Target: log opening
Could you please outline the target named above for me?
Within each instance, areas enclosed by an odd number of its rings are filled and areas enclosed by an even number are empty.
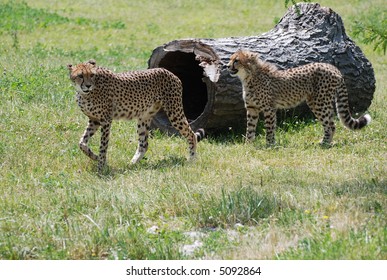
[[[164,58],[160,60],[159,66],[167,69],[179,77],[183,85],[183,105],[185,114],[190,122],[198,118],[203,112],[207,103],[208,98],[207,87],[203,80],[203,69],[199,65],[198,61],[195,60],[195,55],[192,53],[186,53],[177,51],[167,53]]]
[[[185,114],[193,129],[204,126],[208,119],[208,115],[213,109],[215,91],[215,87],[213,81],[217,82],[218,76],[218,66],[213,62],[219,60],[216,56],[207,53],[208,48],[194,40],[187,40],[183,46],[180,42],[178,48],[174,45],[175,41],[170,43],[157,50],[158,55],[154,56],[148,61],[149,68],[160,67],[164,68],[172,72],[181,80],[183,87],[183,106]],[[176,131],[171,125],[165,113],[161,111],[153,118],[153,126],[158,127],[162,127],[164,131],[171,133],[176,133]]]

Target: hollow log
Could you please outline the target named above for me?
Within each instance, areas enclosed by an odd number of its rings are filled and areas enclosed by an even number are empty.
[[[314,62],[325,62],[335,65],[344,76],[349,96],[350,109],[354,114],[361,113],[367,110],[371,103],[375,89],[375,78],[372,66],[360,49],[346,34],[341,17],[329,8],[322,7],[318,4],[302,3],[290,8],[275,27],[268,32],[258,36],[244,37],[235,37],[216,39],[191,39],[175,40],[154,49],[148,62],[148,68],[163,67],[169,70],[179,77],[183,84],[183,104],[185,113],[193,129],[204,128],[208,130],[214,129],[237,128],[245,127],[245,110],[242,95],[242,87],[239,79],[230,76],[225,66],[228,62],[231,55],[239,49],[245,49],[259,53],[262,59],[273,63],[280,69],[286,69]],[[153,121],[152,126],[169,133],[175,133],[166,116],[163,112],[158,112]],[[311,116],[311,111],[303,104],[294,109],[279,112],[280,119],[287,115]]]

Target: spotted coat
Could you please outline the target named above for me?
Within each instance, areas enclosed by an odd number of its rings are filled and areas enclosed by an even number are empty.
[[[367,114],[357,119],[353,118],[349,110],[347,89],[343,77],[338,69],[332,65],[325,63],[311,63],[306,65],[285,70],[279,70],[272,64],[263,61],[259,58],[258,54],[248,51],[239,50],[231,56],[228,66],[228,70],[232,76],[238,76],[242,82],[243,90],[243,97],[247,113],[246,141],[253,141],[255,138],[256,128],[260,112],[263,112],[266,134],[266,139],[267,145],[275,145],[276,109],[292,108],[305,101],[318,120],[322,123],[324,130],[324,134],[321,143],[330,145],[335,132],[334,115],[334,104],[336,104],[338,114],[343,124],[350,129],[360,129],[366,125],[371,121],[371,117]]]
[[[165,69],[159,68],[121,73],[117,74],[105,68],[97,67],[94,59],[74,66],[68,65],[70,77],[75,86],[77,102],[81,110],[89,119],[88,125],[79,143],[80,149],[89,157],[94,160],[98,160],[98,171],[101,172],[106,162],[106,157],[112,120],[119,119],[137,119],[138,148],[130,163],[134,164],[142,159],[148,148],[148,136],[152,118],[159,110],[163,109],[172,124],[187,140],[189,144],[190,158],[195,158],[197,142],[203,138],[205,132],[200,128],[195,134],[191,129],[183,111],[182,98],[182,84],[178,77]],[[88,145],[89,140],[101,127],[101,142],[98,156],[92,152]]]

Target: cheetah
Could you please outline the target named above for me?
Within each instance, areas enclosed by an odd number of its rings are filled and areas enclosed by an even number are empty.
[[[197,144],[204,136],[204,130],[200,129],[194,134],[183,111],[182,98],[182,84],[179,78],[169,71],[162,68],[157,68],[139,71],[131,71],[123,73],[115,73],[110,70],[96,65],[96,61],[92,59],[87,62],[74,66],[70,64],[67,66],[70,73],[70,79],[75,86],[77,102],[82,112],[89,118],[88,125],[81,138],[79,144],[80,149],[93,160],[98,161],[98,172],[101,172],[106,164],[106,157],[112,120],[122,119],[126,120],[137,119],[138,147],[131,161],[132,165],[139,162],[144,156],[148,148],[148,136],[152,118],[159,110],[163,109],[168,117],[173,127],[177,129],[189,142],[189,159],[195,158]],[[88,146],[88,142],[99,128],[101,128],[101,137],[99,155],[94,154]]]
[[[334,115],[334,102],[336,106],[338,115],[344,125],[348,128],[354,130],[360,129],[369,124],[371,120],[370,114],[366,114],[357,119],[352,118],[349,110],[347,89],[343,77],[340,72],[335,66],[325,63],[313,63],[285,70],[280,70],[274,65],[260,59],[259,54],[244,50],[238,50],[231,57],[227,67],[231,76],[237,77],[241,80],[243,89],[243,97],[247,114],[246,142],[254,141],[259,112],[263,112],[266,135],[266,145],[271,146],[275,145],[276,110],[294,107],[305,101],[318,120],[322,123],[324,130],[324,136],[320,143],[324,146],[330,146],[335,132]]]

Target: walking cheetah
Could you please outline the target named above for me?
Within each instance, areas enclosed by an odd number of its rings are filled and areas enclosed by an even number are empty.
[[[182,98],[182,84],[178,77],[165,69],[157,68],[140,71],[134,71],[116,74],[105,68],[97,67],[95,60],[90,60],[75,66],[69,65],[70,78],[75,85],[77,102],[82,112],[90,118],[88,125],[79,143],[80,149],[89,157],[94,160],[98,160],[98,171],[101,172],[106,162],[106,155],[108,146],[110,130],[113,119],[137,119],[137,130],[139,139],[137,151],[130,162],[134,164],[142,159],[148,148],[148,133],[152,118],[160,109],[164,110],[172,125],[187,139],[189,144],[190,158],[195,157],[197,142],[204,138],[204,130],[200,129],[195,133],[191,129],[183,111]],[[101,126],[101,138],[99,156],[93,153],[88,146],[89,140],[95,133]]]
[[[322,123],[324,130],[324,136],[321,143],[326,145],[330,145],[335,131],[334,116],[334,103],[336,103],[337,112],[343,124],[348,128],[353,130],[360,129],[370,123],[371,117],[367,114],[357,119],[352,118],[349,109],[347,91],[343,77],[338,69],[332,65],[324,63],[312,63],[302,66],[286,70],[279,70],[273,65],[267,62],[262,61],[257,54],[249,51],[239,50],[232,55],[227,66],[231,76],[239,76],[242,83],[243,89],[243,97],[247,113],[247,118],[246,141],[253,141],[255,138],[256,127],[260,112],[263,112],[265,124],[266,136],[266,141],[267,145],[275,145],[276,109],[292,108],[305,101],[318,120]]]

